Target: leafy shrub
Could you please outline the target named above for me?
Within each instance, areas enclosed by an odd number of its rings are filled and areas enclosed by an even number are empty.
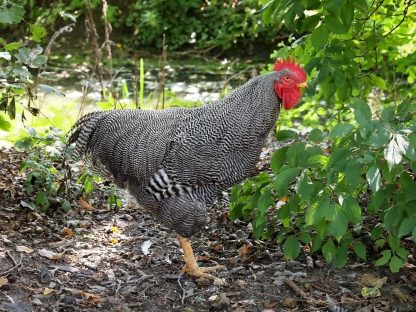
[[[38,135],[35,129],[31,128],[28,136],[15,143],[16,147],[31,151],[23,162],[20,171],[25,173],[25,180],[23,184],[23,190],[29,197],[31,201],[22,204],[32,209],[38,209],[42,211],[47,211],[51,204],[51,200],[59,206],[65,211],[70,210],[70,204],[63,196],[66,190],[65,180],[66,181],[65,171],[59,168],[62,161],[61,150],[62,145],[60,139],[60,135],[57,130],[51,129],[50,133],[44,136]]]
[[[278,232],[278,241],[284,241],[284,253],[287,258],[296,258],[300,251],[300,244],[308,245],[313,252],[321,251],[327,261],[337,267],[343,267],[347,262],[350,246],[358,257],[365,260],[367,256],[366,240],[370,239],[375,249],[381,252],[381,258],[376,261],[375,265],[389,264],[393,272],[398,271],[405,261],[409,252],[401,242],[402,238],[410,236],[416,243],[416,183],[415,179],[416,165],[416,105],[406,101],[401,103],[397,108],[389,107],[382,112],[380,117],[373,116],[368,104],[356,98],[349,107],[354,111],[355,123],[340,123],[333,127],[328,137],[318,131],[311,133],[307,142],[297,142],[280,149],[273,154],[271,160],[272,173],[263,173],[233,188],[231,198],[231,218],[253,219],[253,231],[255,236],[261,238],[270,238],[272,234]],[[280,139],[289,138],[298,138],[296,132],[289,130],[282,130],[276,134]],[[276,209],[276,200],[288,195],[288,203]],[[324,137],[333,143],[329,148],[319,142]]]

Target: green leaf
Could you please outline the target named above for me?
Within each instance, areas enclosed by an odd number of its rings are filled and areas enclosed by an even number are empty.
[[[304,155],[305,151],[305,143],[301,142],[295,142],[297,143],[293,143],[289,148],[287,152],[287,160],[289,165],[294,166],[295,166],[301,163],[302,156]]]
[[[5,50],[9,52],[19,49],[21,47],[21,43],[19,42],[12,42],[6,45],[5,46]]]
[[[71,206],[68,200],[64,199],[61,204],[61,206],[62,210],[66,213],[70,211],[71,210]]]
[[[322,141],[325,137],[325,135],[321,130],[317,129],[313,129],[309,134],[309,136],[308,140],[314,142],[318,142]]]
[[[403,216],[404,207],[400,204],[397,204],[387,209],[383,219],[383,221],[385,228],[389,231],[393,231],[393,230],[399,223],[402,220]]]
[[[354,241],[353,248],[356,255],[360,258],[364,260],[368,259],[367,258],[367,254],[365,245],[359,240],[355,240],[357,241]]]
[[[404,261],[397,257],[398,256],[393,256],[390,261],[389,268],[390,266],[390,270],[392,273],[396,273],[399,272],[400,268],[402,268],[404,264]]]
[[[330,221],[328,228],[330,234],[334,236],[335,239],[339,242],[346,232],[348,228],[348,220],[344,214],[340,209],[340,207],[336,205],[332,205],[331,208],[335,211],[335,215]]]
[[[307,225],[315,225],[321,221],[323,219],[327,217],[331,217],[330,204],[330,199],[328,194],[326,192],[322,195],[314,202],[308,208],[305,215],[305,221]]]
[[[391,250],[385,250],[381,252],[382,257],[377,260],[374,265],[377,266],[381,266],[386,264],[391,258]]]
[[[341,19],[343,23],[346,28],[346,32],[347,31],[350,29],[352,22],[354,18],[354,8],[351,0],[347,0],[343,5],[341,8]]]
[[[327,262],[330,263],[335,259],[337,251],[337,249],[333,241],[332,240],[328,240],[322,247],[322,252]]]
[[[41,42],[42,39],[47,35],[47,31],[46,30],[43,26],[39,25],[32,24],[29,28],[32,36],[33,41],[37,42]]]
[[[401,223],[399,229],[398,236],[401,237],[405,235],[409,234],[416,225],[416,219],[414,218],[405,218]]]
[[[292,235],[285,241],[283,249],[285,257],[288,259],[296,259],[300,252],[300,244],[296,237],[297,236]]]
[[[9,121],[5,120],[3,116],[1,114],[0,116],[0,129],[5,131],[9,131],[11,127],[11,123]]]
[[[368,125],[368,122],[372,120],[372,115],[371,110],[367,103],[361,100],[356,99],[354,102],[353,106],[355,117],[357,121],[360,125],[364,127]]]
[[[301,199],[305,202],[309,202],[311,199],[315,191],[315,186],[312,182],[310,178],[305,174],[302,174],[302,175],[297,184],[296,190]]]
[[[265,215],[264,214],[268,209],[268,208],[274,204],[274,201],[272,200],[271,191],[270,189],[267,189],[263,192],[262,192],[258,200],[258,208],[261,215]]]
[[[383,122],[376,122],[378,123],[374,123],[375,127],[367,141],[367,143],[373,146],[374,147],[379,148],[383,146],[388,143],[391,137],[391,132],[390,128],[387,123]]]
[[[300,172],[300,168],[286,168],[276,175],[274,185],[276,191],[279,197],[284,195],[287,194],[287,189],[289,185]]]
[[[321,18],[321,14],[316,14],[307,17],[304,19],[303,24],[302,30],[305,31],[312,32],[318,24]]]
[[[373,74],[370,74],[370,78],[373,83],[382,90],[386,90],[387,87],[386,82],[385,80],[380,77],[377,76]]]
[[[3,3],[0,7],[0,24],[13,24],[20,23],[24,15],[25,11],[23,7],[12,2],[7,1],[3,1]]]
[[[381,188],[382,185],[382,182],[380,170],[374,165],[375,166],[370,167],[366,175],[366,176],[369,186],[374,194],[376,192]]]
[[[387,146],[384,151],[384,156],[387,161],[390,170],[391,170],[393,166],[400,163],[402,159],[402,155],[405,154],[407,149],[409,145],[409,141],[406,137],[399,133],[392,134],[392,138]]]
[[[46,192],[39,192],[35,197],[35,203],[40,207],[42,211],[46,211],[47,210],[49,206],[49,201]]]
[[[416,226],[415,226],[412,231],[412,238],[415,243],[416,243]]]
[[[347,32],[347,27],[343,25],[339,19],[334,15],[326,15],[325,18],[325,23],[327,27],[328,31],[329,31],[336,34],[343,34]]]
[[[15,119],[16,113],[16,101],[14,96],[9,103],[7,109],[8,114],[9,114],[10,119]]]
[[[281,148],[275,152],[273,154],[271,158],[271,168],[276,175],[278,173],[280,168],[283,166],[286,161],[286,155],[289,147],[287,146],[282,148]]]
[[[360,206],[358,205],[357,201],[350,196],[349,196],[344,199],[344,200],[342,204],[343,211],[346,216],[351,223],[353,224],[357,224],[361,222],[362,221],[361,210]]]
[[[332,262],[333,266],[337,268],[341,268],[345,266],[347,262],[348,258],[348,244],[344,243],[337,249],[336,255]]]
[[[322,24],[312,32],[311,39],[312,44],[314,48],[318,51],[324,48],[327,43],[329,38],[329,34],[327,28],[324,24]]]
[[[368,5],[366,0],[352,0],[352,2],[354,6],[355,7],[363,13],[367,13],[368,9]]]
[[[333,151],[329,159],[328,167],[331,168],[335,169],[337,171],[342,171],[347,163],[348,161],[348,157],[350,154],[349,150],[345,148],[341,148]]]
[[[297,139],[298,138],[298,134],[295,131],[286,129],[285,130],[281,130],[277,132],[276,133],[276,139],[280,141],[284,141],[293,139]]]
[[[307,162],[308,166],[319,169],[327,169],[329,161],[329,159],[327,156],[323,155],[315,155],[311,157],[310,157]]]
[[[337,124],[331,131],[331,134],[330,134],[332,138],[339,137],[344,137],[350,134],[354,128],[354,126],[350,124],[344,123],[339,123],[341,124]]]

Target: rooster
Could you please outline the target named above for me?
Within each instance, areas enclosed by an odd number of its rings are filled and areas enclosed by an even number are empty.
[[[104,177],[112,179],[118,187],[125,188],[134,196],[139,204],[151,213],[166,226],[174,230],[179,236],[179,240],[184,252],[185,265],[182,271],[194,277],[209,279],[217,279],[210,273],[223,267],[198,267],[188,238],[202,229],[209,221],[209,210],[221,192],[255,173],[256,163],[266,138],[277,120],[281,107],[287,110],[294,108],[301,98],[301,88],[306,87],[307,73],[293,60],[276,60],[273,72],[253,78],[224,98],[205,106],[190,109],[176,108],[157,111],[129,110],[119,110],[95,112],[87,114],[75,123],[71,130],[68,145],[75,143],[74,156],[80,158]]]

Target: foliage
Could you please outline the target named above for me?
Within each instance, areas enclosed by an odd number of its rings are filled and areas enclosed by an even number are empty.
[[[416,167],[415,70],[412,66],[416,57],[416,43],[413,34],[416,24],[410,15],[416,11],[412,2],[350,0],[334,1],[298,1],[272,0],[267,3],[263,11],[264,21],[271,23],[281,23],[296,35],[274,53],[273,57],[293,56],[304,65],[312,78],[308,90],[307,108],[284,116],[284,120],[302,118],[313,128],[306,143],[300,140],[275,152],[271,160],[272,174],[264,173],[232,189],[231,218],[253,218],[253,231],[256,236],[267,239],[277,232],[277,242],[284,242],[284,250],[286,258],[295,258],[299,253],[300,244],[308,245],[313,253],[320,251],[328,262],[342,268],[347,262],[350,248],[364,261],[367,257],[367,248],[373,248],[381,253],[375,265],[389,264],[391,271],[397,272],[404,263],[408,254],[403,238],[410,237],[416,242],[416,212],[412,208],[416,203],[414,192],[416,188],[415,175]],[[278,140],[298,139],[297,131],[283,130],[277,133]],[[331,122],[311,122],[310,117],[326,120],[324,110]],[[288,203],[282,206],[278,199],[288,195]],[[368,246],[369,238],[373,247]]]
[[[23,191],[32,199],[28,202],[21,203],[31,209],[38,209],[42,211],[47,211],[51,205],[51,202],[58,205],[62,209],[67,212],[70,208],[70,204],[63,196],[66,189],[65,182],[65,172],[59,168],[62,158],[60,148],[62,147],[60,133],[55,129],[51,129],[47,135],[43,136],[39,135],[35,129],[31,128],[28,136],[16,143],[16,147],[30,151],[29,155],[23,162],[20,171],[26,173],[23,185]]]
[[[133,37],[125,38],[129,46],[150,47],[161,49],[163,35],[166,34],[166,42],[170,50],[176,50],[182,48],[193,48],[206,49],[216,48],[217,53],[223,51],[232,49],[236,52],[241,51],[248,52],[248,50],[254,51],[259,45],[264,46],[273,41],[273,36],[261,21],[260,15],[253,14],[258,8],[258,1],[251,0],[247,1],[200,1],[196,0],[186,1],[173,1],[154,0],[150,1],[135,1],[131,3],[125,9],[113,4],[115,14],[112,22],[119,28],[127,27],[130,33],[134,33]]]

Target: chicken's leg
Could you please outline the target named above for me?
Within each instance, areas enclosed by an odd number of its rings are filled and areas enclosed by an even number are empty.
[[[180,242],[184,252],[184,259],[186,263],[182,271],[183,272],[195,277],[203,279],[207,279],[216,281],[222,284],[224,283],[224,281],[206,272],[212,272],[225,268],[221,265],[217,265],[212,267],[199,267],[197,263],[193,252],[192,247],[188,239],[180,236],[178,238]]]

